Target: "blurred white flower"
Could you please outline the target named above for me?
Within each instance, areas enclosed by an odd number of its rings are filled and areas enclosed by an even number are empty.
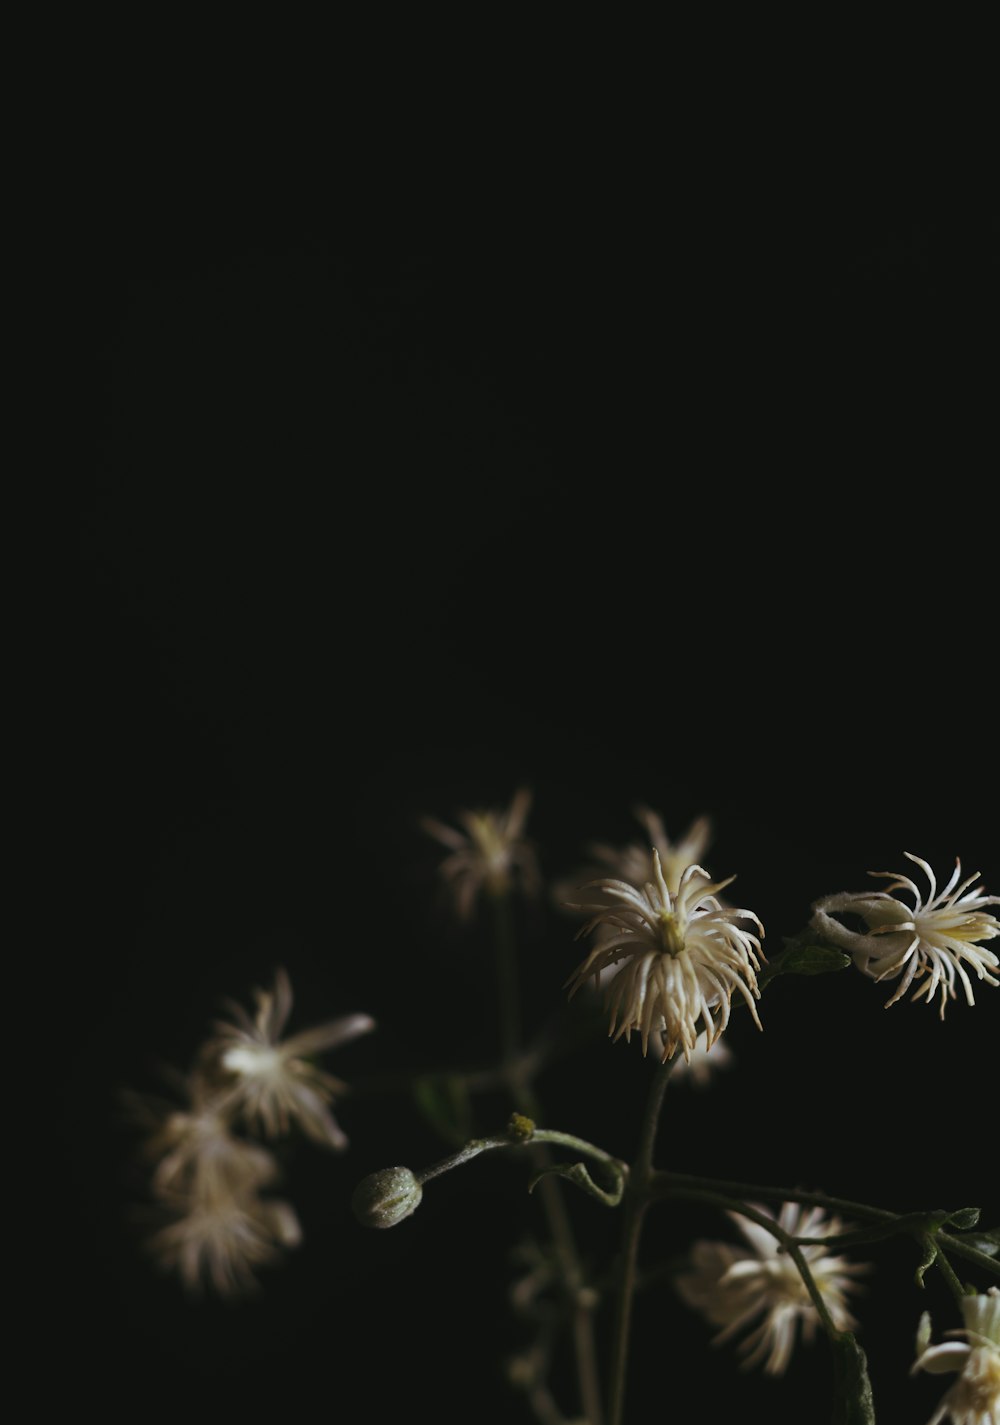
[[[956,999],[956,978],[961,981],[969,1006],[975,1002],[966,962],[979,979],[996,988],[1000,982],[990,971],[1000,965],[997,954],[977,944],[1000,935],[1000,922],[982,907],[1000,904],[1000,897],[985,895],[982,887],[970,889],[980,876],[978,872],[962,881],[960,860],[944,889],[938,892],[935,875],[928,863],[907,851],[907,858],[922,868],[930,887],[926,902],[914,880],[902,873],[870,872],[873,877],[889,879],[888,890],[866,893],[839,893],[815,902],[812,925],[825,937],[851,953],[858,968],[877,981],[902,977],[887,1006],[899,1000],[916,980],[920,982],[911,999],[926,997],[929,1004],[940,990],[940,1014],[943,1019],[948,999]],[[857,915],[867,923],[867,934],[856,933],[843,925],[831,912]],[[912,907],[890,893],[897,890],[911,893]]]
[[[294,1209],[284,1200],[224,1196],[210,1201],[179,1197],[173,1203],[176,1219],[153,1235],[149,1246],[164,1268],[177,1271],[186,1287],[195,1291],[207,1282],[223,1296],[235,1296],[255,1288],[254,1268],[278,1261],[283,1249],[297,1246],[301,1240],[301,1230]]]
[[[752,1251],[720,1241],[697,1241],[691,1250],[692,1270],[677,1277],[676,1286],[683,1300],[721,1329],[712,1344],[724,1344],[752,1323],[757,1323],[740,1344],[743,1370],[762,1365],[766,1375],[780,1375],[787,1369],[800,1324],[803,1341],[809,1343],[815,1335],[820,1318],[794,1262],[767,1229],[733,1211],[729,1215],[751,1247]],[[857,1288],[851,1277],[867,1270],[866,1264],[854,1264],[839,1256],[828,1255],[828,1247],[804,1245],[801,1249],[832,1320],[839,1330],[852,1330],[856,1324],[846,1306],[846,1294]],[[828,1217],[818,1208],[805,1209],[794,1203],[784,1203],[775,1220],[788,1234],[799,1237],[828,1237],[845,1230],[837,1217]],[[774,1219],[772,1210],[754,1205],[757,1211]]]
[[[287,1132],[293,1120],[315,1141],[332,1149],[345,1149],[348,1140],[327,1107],[336,1094],[346,1092],[347,1085],[311,1064],[309,1056],[336,1048],[375,1028],[375,1021],[365,1014],[353,1014],[301,1032],[283,1040],[281,1036],[292,1008],[292,990],[286,971],[278,969],[273,992],[256,990],[257,1014],[252,1018],[239,1004],[229,1004],[236,1022],[218,1021],[215,1034],[205,1046],[205,1057],[231,1076],[239,1110],[250,1125],[259,1123],[269,1137]]]
[[[431,818],[423,818],[420,823],[426,832],[450,850],[438,869],[451,887],[460,918],[469,919],[482,889],[495,896],[507,893],[517,877],[526,893],[535,894],[540,880],[535,851],[523,835],[532,799],[531,791],[518,789],[507,811],[461,811],[457,818],[464,832]]]
[[[672,1072],[672,1083],[686,1078],[696,1089],[706,1088],[716,1073],[731,1066],[735,1057],[723,1041],[717,1040],[711,1048],[706,1045],[706,1034],[703,1030],[698,1036],[695,1046],[687,1059],[682,1057]],[[664,1043],[663,1030],[658,1030],[657,1037],[662,1050]]]
[[[936,1373],[960,1371],[959,1378],[947,1392],[928,1425],[939,1425],[948,1414],[954,1425],[1000,1425],[1000,1289],[993,1287],[985,1294],[964,1297],[961,1304],[966,1327],[945,1334],[966,1338],[963,1342],[935,1345],[922,1350],[911,1369]],[[929,1335],[929,1318],[925,1312],[922,1322],[922,1335]]]
[[[683,872],[690,866],[700,864],[711,841],[711,823],[706,816],[699,817],[675,845],[668,838],[661,815],[643,805],[634,808],[634,815],[646,832],[646,842],[632,842],[618,849],[605,843],[592,843],[588,849],[601,867],[587,874],[587,880],[609,872],[614,877],[640,888],[654,878],[653,852],[658,854],[663,876],[671,895],[677,893]]]
[[[760,966],[758,937],[736,924],[740,919],[753,922],[763,936],[760,920],[747,909],[723,909],[715,894],[735,878],[712,884],[701,866],[687,866],[675,895],[667,887],[657,853],[653,852],[653,881],[642,890],[614,878],[595,883],[602,899],[577,906],[594,917],[578,933],[583,936],[601,925],[613,927],[613,935],[596,946],[568,980],[571,995],[588,980],[624,960],[605,992],[605,1003],[611,1012],[611,1035],[629,1039],[633,1030],[639,1032],[645,1054],[650,1034],[662,1029],[664,1062],[681,1048],[686,1059],[694,1052],[702,1020],[706,1048],[710,1048],[729,1022],[732,993],[737,989],[750,1008],[755,1022],[761,1028],[754,1001],[759,995],[755,972]]]
[[[149,1105],[154,1127],[145,1144],[146,1155],[156,1162],[153,1178],[153,1190],[160,1195],[190,1193],[205,1202],[247,1194],[274,1180],[277,1174],[276,1160],[263,1146],[232,1134],[230,1125],[238,1102],[238,1090],[210,1088],[198,1072],[181,1082],[189,1100],[183,1109],[169,1104]]]

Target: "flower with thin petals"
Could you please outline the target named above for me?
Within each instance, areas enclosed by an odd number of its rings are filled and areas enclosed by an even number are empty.
[[[679,841],[672,843],[667,835],[662,818],[658,813],[644,806],[634,808],[634,815],[646,832],[646,842],[630,842],[620,849],[604,843],[591,843],[589,850],[604,872],[640,888],[654,878],[653,851],[658,854],[664,879],[671,894],[677,894],[681,877],[687,867],[701,862],[711,840],[711,822],[704,816],[698,818]]]
[[[353,1014],[281,1039],[292,1008],[292,989],[285,970],[277,970],[274,991],[255,990],[257,1010],[253,1017],[238,1004],[229,1004],[236,1022],[218,1021],[215,1035],[204,1048],[207,1061],[217,1064],[237,1091],[240,1111],[250,1125],[258,1123],[269,1137],[287,1132],[291,1121],[297,1122],[310,1138],[325,1146],[343,1150],[348,1140],[328,1109],[335,1094],[346,1092],[347,1085],[316,1067],[308,1057],[341,1046],[376,1027],[369,1015]]]
[[[676,1287],[684,1302],[702,1313],[712,1325],[722,1328],[713,1340],[713,1345],[727,1342],[752,1323],[757,1323],[739,1345],[744,1370],[762,1364],[765,1374],[778,1376],[786,1371],[800,1326],[803,1341],[812,1342],[820,1317],[794,1261],[766,1228],[736,1212],[728,1213],[748,1243],[752,1251],[720,1241],[697,1241],[691,1250],[692,1270],[676,1278]],[[830,1255],[827,1246],[806,1244],[801,1247],[812,1277],[837,1330],[853,1330],[856,1324],[847,1307],[845,1294],[857,1288],[851,1277],[867,1269],[864,1264],[852,1264],[841,1256]],[[790,1236],[820,1238],[837,1235],[845,1229],[839,1220],[815,1208],[806,1209],[786,1201],[775,1221]],[[772,1210],[755,1205],[757,1212],[774,1219]]]
[[[522,837],[532,800],[531,791],[518,789],[507,811],[461,811],[457,818],[464,832],[431,818],[423,818],[421,824],[424,830],[447,848],[450,853],[441,864],[440,872],[452,889],[459,917],[468,919],[482,890],[494,896],[506,895],[518,877],[525,891],[533,895],[540,885],[537,861],[533,847]]]
[[[965,1327],[945,1334],[954,1337],[964,1337],[964,1341],[927,1346],[925,1340],[917,1343],[923,1347],[911,1371],[923,1370],[932,1373],[960,1371],[959,1378],[946,1393],[928,1425],[939,1425],[948,1414],[954,1425],[1000,1425],[1000,1289],[992,1286],[987,1293],[964,1297],[961,1303]],[[929,1317],[924,1313],[921,1335],[929,1338]]]
[[[152,1237],[148,1246],[164,1268],[177,1271],[186,1287],[196,1291],[206,1282],[223,1296],[233,1297],[256,1287],[254,1268],[277,1262],[283,1249],[298,1246],[302,1233],[293,1207],[283,1200],[232,1195],[209,1200],[179,1197],[174,1203],[176,1218]]]
[[[858,968],[877,981],[902,977],[886,1007],[898,1001],[915,981],[919,983],[911,999],[926,998],[929,1004],[939,990],[940,1015],[943,1019],[948,1000],[956,998],[956,979],[960,980],[969,1006],[975,1002],[967,964],[979,979],[996,988],[1000,982],[992,973],[1000,964],[997,954],[978,944],[1000,935],[1000,921],[982,908],[1000,903],[1000,897],[985,895],[982,887],[971,889],[980,876],[978,872],[962,880],[959,859],[945,888],[939,891],[933,870],[927,862],[907,851],[906,857],[922,869],[930,885],[926,902],[916,883],[904,873],[870,872],[872,876],[890,881],[883,891],[834,894],[814,903],[813,926],[825,937],[851,953]],[[847,929],[831,912],[855,914],[868,923],[866,935]],[[900,889],[913,897],[912,908],[891,893]]]
[[[651,1032],[663,1029],[663,1062],[680,1050],[688,1060],[697,1045],[699,1018],[703,1025],[706,1048],[710,1048],[729,1022],[732,993],[738,991],[750,1008],[755,1022],[761,1028],[754,1001],[759,995],[755,971],[760,968],[760,939],[737,923],[742,919],[754,923],[763,936],[763,928],[755,914],[745,909],[724,909],[715,895],[735,878],[712,884],[702,867],[692,864],[683,872],[676,894],[668,889],[656,850],[653,851],[653,880],[641,889],[614,878],[594,883],[602,899],[579,906],[593,915],[579,933],[583,936],[602,924],[613,927],[613,936],[596,945],[568,981],[571,995],[588,980],[623,961],[605,991],[605,1003],[611,1012],[611,1035],[630,1039],[633,1030],[639,1032],[645,1054]]]
[[[156,1162],[152,1186],[158,1195],[167,1197],[189,1192],[205,1203],[247,1194],[274,1180],[278,1167],[272,1154],[259,1144],[239,1137],[231,1131],[232,1117],[238,1104],[238,1089],[211,1089],[197,1072],[182,1082],[188,1101],[182,1108],[167,1103],[147,1105],[152,1130],[145,1144],[146,1156]]]

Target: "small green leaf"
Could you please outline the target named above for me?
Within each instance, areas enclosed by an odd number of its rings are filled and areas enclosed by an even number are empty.
[[[874,1403],[865,1353],[852,1333],[843,1333],[831,1341],[834,1363],[834,1398],[831,1425],[876,1425]]]
[[[763,985],[783,974],[814,976],[839,971],[849,966],[851,962],[850,956],[834,946],[817,942],[807,937],[786,940],[785,948],[772,959],[758,978],[758,983]]]
[[[816,975],[838,971],[850,966],[851,958],[842,951],[833,947],[821,945],[809,945],[795,948],[791,951],[782,968],[782,973],[792,973],[802,975]]]
[[[982,1211],[974,1206],[958,1210],[950,1214],[946,1219],[946,1223],[962,1231],[974,1228],[978,1223]]]
[[[415,1079],[412,1089],[414,1100],[418,1109],[429,1125],[447,1141],[456,1147],[462,1147],[471,1135],[472,1125],[468,1092],[464,1080],[458,1077],[442,1079],[431,1076]]]

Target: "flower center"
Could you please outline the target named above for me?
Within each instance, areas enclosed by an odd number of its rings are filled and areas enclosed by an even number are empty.
[[[663,948],[666,953],[676,958],[685,948],[685,922],[673,912],[663,909],[659,913],[660,935]]]

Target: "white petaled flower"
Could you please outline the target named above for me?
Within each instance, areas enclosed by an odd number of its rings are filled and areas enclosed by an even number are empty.
[[[906,857],[922,869],[930,885],[926,901],[912,878],[902,873],[873,872],[869,875],[890,881],[886,890],[867,893],[843,893],[825,897],[814,904],[813,926],[824,936],[850,953],[859,969],[877,981],[902,977],[886,1006],[896,1003],[916,981],[913,1000],[925,997],[930,1004],[938,991],[942,1019],[949,999],[956,999],[956,980],[960,981],[970,1007],[975,1001],[967,964],[979,979],[996,988],[1000,982],[992,973],[1000,964],[997,954],[979,944],[1000,935],[1000,922],[983,907],[1000,904],[1000,897],[985,895],[982,887],[972,888],[980,876],[978,872],[962,880],[959,859],[946,886],[939,892],[934,872],[927,862],[907,851]],[[866,935],[851,930],[834,917],[844,913],[858,915],[868,924]],[[912,907],[891,893],[900,890],[913,896]]]
[[[226,1196],[210,1201],[180,1198],[175,1201],[176,1219],[156,1233],[149,1242],[150,1249],[165,1268],[177,1271],[186,1287],[195,1291],[207,1282],[223,1296],[235,1296],[255,1288],[254,1268],[278,1261],[283,1249],[297,1246],[301,1240],[301,1228],[292,1206],[283,1200]]]
[[[948,1336],[966,1338],[960,1342],[939,1344],[922,1349],[911,1371],[923,1370],[932,1373],[960,1371],[959,1378],[946,1393],[928,1425],[939,1425],[948,1414],[954,1425],[1000,1425],[1000,1289],[992,1286],[987,1293],[964,1297],[961,1304],[965,1325],[964,1329],[948,1332]],[[929,1334],[929,1319],[925,1313],[922,1323],[922,1334]]]
[[[820,1323],[819,1315],[795,1263],[766,1228],[736,1212],[728,1213],[752,1250],[717,1241],[697,1241],[691,1251],[692,1270],[677,1277],[676,1288],[686,1304],[701,1312],[712,1325],[722,1328],[712,1342],[721,1345],[752,1325],[750,1332],[740,1343],[743,1370],[762,1364],[765,1374],[778,1376],[786,1371],[800,1328],[803,1341],[811,1342]],[[856,1264],[831,1254],[826,1245],[802,1245],[802,1251],[830,1317],[838,1330],[853,1330],[856,1324],[847,1307],[846,1294],[858,1288],[852,1277],[867,1270],[867,1264]],[[775,1220],[771,1209],[754,1205],[757,1211],[771,1218],[791,1236],[823,1238],[840,1234],[845,1229],[837,1217],[827,1217],[822,1210],[785,1202]]]
[[[262,1146],[231,1133],[232,1116],[237,1107],[238,1092],[231,1089],[211,1090],[197,1073],[183,1082],[190,1103],[183,1109],[167,1104],[151,1108],[155,1125],[146,1143],[146,1154],[156,1162],[152,1188],[161,1196],[189,1192],[206,1202],[247,1194],[272,1181],[278,1175],[275,1157]]]
[[[346,1148],[348,1140],[328,1109],[335,1094],[347,1092],[347,1085],[316,1067],[308,1057],[338,1047],[375,1028],[375,1021],[365,1014],[353,1014],[281,1039],[292,1008],[292,990],[286,971],[278,969],[273,992],[255,990],[257,1010],[253,1018],[238,1004],[229,1005],[237,1022],[216,1022],[216,1033],[205,1047],[206,1057],[229,1075],[236,1091],[239,1110],[250,1125],[259,1124],[269,1137],[287,1132],[293,1120],[317,1143],[336,1149]]]
[[[653,851],[653,880],[641,890],[621,880],[607,879],[594,883],[602,901],[576,907],[590,912],[593,918],[578,933],[583,936],[600,926],[611,926],[613,934],[594,947],[567,983],[572,993],[613,965],[620,965],[603,994],[611,1015],[610,1034],[616,1039],[639,1032],[645,1055],[650,1034],[662,1030],[664,1062],[681,1049],[687,1060],[695,1050],[700,1018],[709,1050],[729,1022],[732,993],[738,991],[750,1008],[755,1022],[761,1028],[754,1001],[759,995],[755,971],[760,968],[761,947],[758,937],[738,924],[740,920],[752,921],[763,936],[763,927],[751,910],[723,908],[715,895],[736,877],[713,884],[699,865],[687,866],[675,894],[668,889],[656,850]]]
[[[605,843],[592,843],[589,849],[594,858],[616,878],[641,888],[654,877],[653,852],[658,854],[664,879],[672,895],[677,893],[682,875],[688,866],[700,864],[711,841],[711,822],[704,816],[698,818],[679,841],[672,843],[667,835],[662,818],[657,812],[643,806],[634,808],[634,815],[646,832],[647,842],[632,842],[618,849]],[[710,879],[705,872],[704,880]]]
[[[532,799],[531,792],[523,788],[516,792],[507,811],[462,811],[457,815],[462,831],[431,818],[423,818],[421,824],[424,830],[447,848],[450,853],[441,864],[440,871],[450,885],[460,918],[470,918],[478,897],[483,890],[494,896],[507,894],[517,878],[528,894],[537,892],[540,880],[535,851],[523,835]]]

